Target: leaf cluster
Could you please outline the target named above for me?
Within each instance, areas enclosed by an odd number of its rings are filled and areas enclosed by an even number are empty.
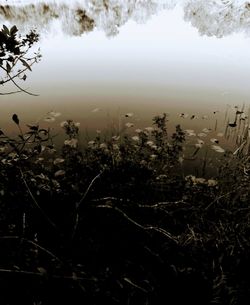
[[[18,30],[16,26],[9,28],[7,26],[3,25],[2,29],[0,29],[0,69],[4,72],[3,75],[4,75],[0,81],[0,84],[3,85],[11,81],[18,90],[17,92],[23,91],[30,94],[30,93],[18,85],[16,81],[17,79],[25,81],[27,77],[27,70],[31,71],[33,64],[39,62],[41,55],[39,51],[34,53],[35,54],[30,54],[30,51],[34,44],[38,42],[39,36],[33,29],[27,34],[23,36],[18,35]],[[1,93],[1,95],[7,94],[16,93],[16,92]]]

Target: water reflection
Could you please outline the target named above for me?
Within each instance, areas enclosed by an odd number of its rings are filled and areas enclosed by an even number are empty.
[[[232,35],[222,39],[215,38],[242,30],[248,32],[249,6],[246,1],[151,1],[86,0],[78,1],[0,1],[0,18],[3,23],[8,22],[24,30],[36,27],[40,33],[52,32],[50,35],[42,35],[40,43],[42,55],[42,62],[34,68],[26,84],[27,88],[41,95],[35,98],[22,95],[4,96],[1,100],[1,124],[6,123],[14,112],[18,113],[26,123],[35,120],[50,111],[62,112],[62,120],[74,119],[80,122],[82,128],[100,129],[107,125],[107,116],[111,122],[119,110],[124,113],[134,113],[140,116],[141,121],[132,123],[136,129],[149,124],[153,115],[164,112],[174,113],[173,122],[182,122],[183,127],[194,131],[203,138],[207,135],[202,129],[214,127],[215,122],[209,118],[218,108],[223,111],[227,102],[232,105],[248,103],[250,97],[248,87],[250,64],[250,56],[248,50],[248,40],[241,35]],[[59,121],[49,118],[44,123],[59,127]],[[91,31],[90,35],[81,35]],[[105,37],[114,36],[112,40]],[[230,117],[230,123],[235,121]],[[55,31],[60,33],[54,36]]]
[[[102,1],[90,0],[85,0],[80,2],[76,1],[47,1],[43,2],[37,1],[8,1],[8,4],[0,5],[0,14],[1,18],[15,24],[20,28],[29,28],[33,26],[41,31],[50,30],[54,21],[58,21],[64,33],[70,35],[77,36],[81,35],[85,32],[91,31],[95,27],[104,31],[109,36],[113,36],[117,34],[121,26],[125,24],[128,20],[132,19],[138,22],[144,22],[157,12],[162,9],[174,7],[177,2],[172,0],[161,2],[163,1],[118,1],[106,0]]]
[[[114,36],[119,32],[119,28],[130,20],[134,20],[139,23],[147,21],[151,16],[164,9],[172,9],[178,4],[183,6],[185,20],[189,22],[203,34],[210,36],[222,37],[229,34],[240,31],[249,32],[250,24],[250,2],[245,0],[195,0],[168,0],[162,1],[146,0],[142,1],[132,0],[104,0],[60,1],[27,1],[13,0],[11,1],[2,1],[0,8],[0,19],[8,21],[17,25],[21,28],[25,28],[34,26],[41,31],[50,30],[54,21],[58,21],[64,33],[69,35],[78,36],[95,28],[101,29],[109,36]]]

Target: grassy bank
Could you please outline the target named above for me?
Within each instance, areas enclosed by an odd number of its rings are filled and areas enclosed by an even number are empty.
[[[250,295],[249,260],[250,256],[249,223],[250,211],[249,198],[249,159],[243,137],[238,151],[230,151],[215,145],[216,162],[212,172],[208,171],[206,154],[200,159],[195,159],[203,144],[199,141],[187,158],[186,138],[191,131],[185,132],[178,125],[174,134],[168,134],[166,115],[155,117],[151,126],[131,134],[127,131],[116,133],[108,137],[98,132],[86,147],[79,147],[79,124],[67,120],[61,124],[65,134],[65,142],[60,150],[55,147],[51,130],[29,125],[23,129],[16,114],[12,118],[18,130],[17,137],[10,137],[0,130],[0,242],[1,246],[0,261],[0,284],[2,304],[102,304],[146,305],[173,304],[249,304]],[[191,158],[201,167],[200,176],[187,174],[186,167]],[[133,125],[126,124],[128,129]]]

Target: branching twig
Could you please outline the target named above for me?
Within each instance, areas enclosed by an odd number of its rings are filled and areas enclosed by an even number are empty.
[[[124,280],[124,281],[133,287],[145,293],[147,293],[149,292],[145,289],[136,284],[129,279],[129,278],[126,277],[122,279]]]
[[[29,94],[27,95],[36,96],[40,96],[37,94],[35,94],[28,91],[19,86],[15,81],[10,75],[7,71],[8,76],[16,87],[23,92]]]
[[[204,209],[207,210],[213,205],[213,204],[217,202],[221,199],[228,196],[228,195],[232,194],[237,190],[241,188],[241,186],[229,192],[227,192],[227,193],[217,197]]]
[[[110,205],[98,205],[97,208],[101,208],[112,209],[116,211],[120,214],[130,223],[143,230],[148,231],[152,231],[157,232],[178,244],[178,242],[177,238],[174,237],[168,232],[164,229],[162,228],[149,225],[142,225],[134,220],[128,216],[125,212],[118,208]]]
[[[159,202],[155,204],[150,205],[146,204],[148,205],[138,205],[138,207],[143,208],[160,208],[174,204],[179,204],[183,203],[186,204],[188,203],[182,200],[178,200],[180,201],[164,202]]]
[[[17,274],[22,275],[40,277],[44,277],[48,275],[45,273],[40,272],[36,272],[21,270],[8,269],[0,268],[0,273],[5,274]],[[96,279],[95,278],[91,278],[79,277],[75,275],[70,276],[54,275],[50,275],[49,278],[56,279],[78,281],[96,281]]]
[[[6,95],[10,95],[22,92],[20,89],[19,91],[15,91],[3,93],[0,93],[1,96]]]

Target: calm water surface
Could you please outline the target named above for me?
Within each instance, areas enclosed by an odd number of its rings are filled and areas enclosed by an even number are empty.
[[[112,124],[117,125],[121,116],[127,112],[135,114],[130,120],[138,127],[149,124],[151,117],[156,114],[164,112],[170,113],[170,118],[174,123],[181,122],[185,128],[195,128],[214,127],[216,117],[222,123],[227,105],[248,105],[250,100],[249,82],[250,76],[250,60],[248,26],[250,11],[247,7],[247,1],[136,1],[34,1],[17,1],[0,1],[0,22],[9,25],[16,24],[22,33],[35,27],[40,34],[40,40],[37,46],[41,49],[42,61],[34,67],[24,86],[40,96],[34,97],[23,94],[1,96],[0,127],[10,128],[10,116],[16,112],[24,122],[33,122],[38,120],[55,128],[65,119],[73,119],[82,123],[83,128],[92,129],[100,129]],[[43,118],[50,110],[62,113],[54,122],[43,122]],[[179,117],[180,113],[188,113],[189,117],[185,119]],[[230,7],[226,2],[234,2]],[[2,92],[10,88],[1,88]],[[195,119],[189,119],[195,114]]]

